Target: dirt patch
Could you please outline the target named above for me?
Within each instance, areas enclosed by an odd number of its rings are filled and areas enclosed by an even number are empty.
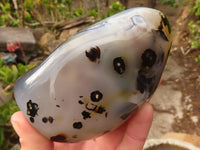
[[[189,53],[189,54],[185,56],[179,51],[174,52],[171,57],[174,57],[179,65],[184,66],[185,70],[183,73],[183,78],[179,79],[176,83],[178,90],[182,91],[183,95],[182,99],[182,103],[184,114],[183,118],[182,119],[176,118],[173,127],[174,130],[178,132],[188,133],[200,136],[200,125],[199,127],[200,121],[200,62],[196,63],[193,59],[199,54],[199,50],[196,50]],[[173,82],[173,78],[171,81]]]

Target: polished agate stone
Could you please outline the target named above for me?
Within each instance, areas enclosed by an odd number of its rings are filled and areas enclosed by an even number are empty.
[[[150,96],[154,93],[160,80],[169,52],[171,45],[171,30],[170,25],[165,15],[158,10],[147,8],[133,8],[122,12],[101,21],[81,31],[73,36],[65,43],[59,47],[41,64],[18,79],[15,84],[14,89],[14,94],[19,107],[32,126],[36,128],[40,133],[51,140],[59,142],[76,142],[96,137],[115,129],[121,125],[140,106],[147,101]]]

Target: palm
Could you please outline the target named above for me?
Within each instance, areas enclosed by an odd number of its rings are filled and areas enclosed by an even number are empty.
[[[145,104],[139,111],[130,118],[130,120],[117,129],[111,132],[97,138],[77,143],[61,143],[49,141],[49,140],[45,138],[36,131],[28,122],[24,117],[22,113],[23,112],[17,112],[12,116],[11,121],[13,125],[14,128],[18,134],[20,138],[21,148],[21,150],[77,150],[91,150],[89,149],[98,150],[130,150],[128,149],[135,150],[141,150],[148,134],[149,129],[151,125],[153,112],[151,107],[150,104]]]

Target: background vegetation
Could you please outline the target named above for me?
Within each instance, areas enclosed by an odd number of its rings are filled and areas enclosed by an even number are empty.
[[[0,98],[2,105],[0,105],[0,149],[3,150],[5,149],[6,150],[10,148],[16,143],[18,138],[12,127],[12,126],[10,122],[10,118],[13,113],[19,110],[19,109],[16,104],[16,102],[12,99],[9,100],[5,102]],[[6,95],[14,93],[13,92],[13,87],[14,83],[17,79],[20,76],[35,66],[35,64],[24,65],[19,63],[20,64],[14,65],[5,65],[2,59],[0,59],[0,81],[2,85],[3,89],[1,92],[2,92]]]

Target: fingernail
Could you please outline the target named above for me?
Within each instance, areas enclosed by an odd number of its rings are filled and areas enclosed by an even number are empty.
[[[15,112],[11,117],[11,123],[16,132],[19,133],[21,129],[20,128],[20,124],[19,119],[15,114]]]

